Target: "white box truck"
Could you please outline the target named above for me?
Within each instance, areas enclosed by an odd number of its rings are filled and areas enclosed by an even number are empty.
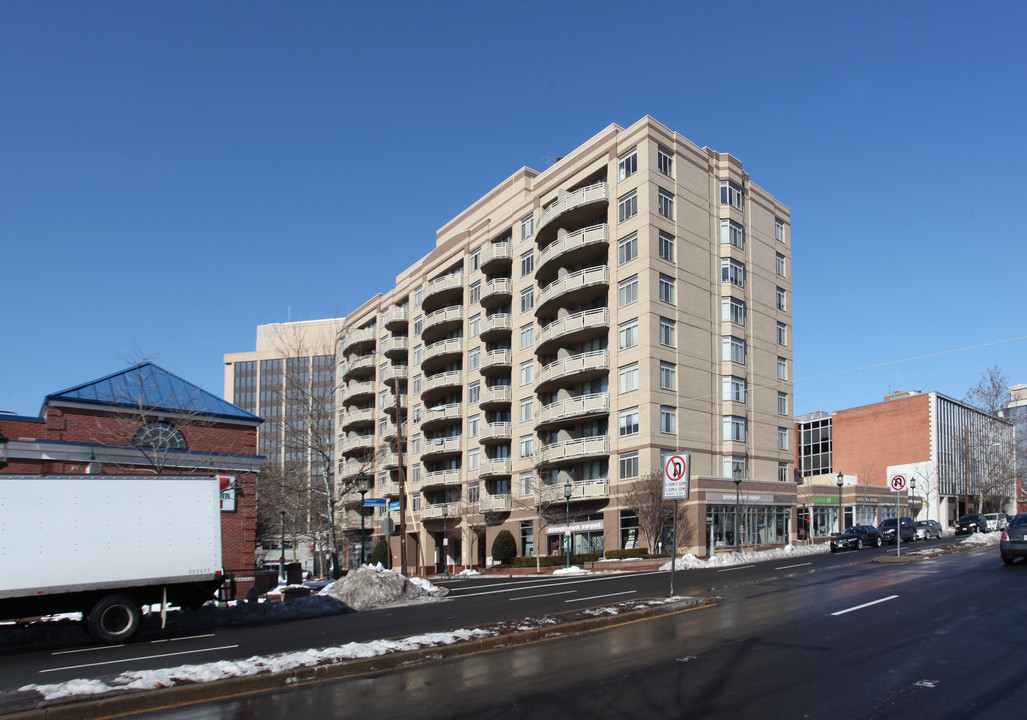
[[[43,476],[0,474],[0,619],[16,619],[66,612],[81,612],[90,636],[101,642],[118,643],[132,639],[142,623],[142,606],[161,603],[195,609],[213,597],[222,582],[219,484],[213,477],[153,475],[61,475]]]

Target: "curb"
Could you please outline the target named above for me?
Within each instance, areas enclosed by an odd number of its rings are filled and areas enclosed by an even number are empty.
[[[337,663],[292,669],[288,671],[147,690],[116,690],[104,695],[84,699],[40,700],[37,696],[12,699],[11,707],[0,710],[3,720],[78,720],[84,717],[105,717],[153,710],[261,692],[267,692],[369,673],[387,671],[401,666],[471,654],[504,647],[511,647],[666,615],[712,606],[716,600],[703,598],[686,598],[675,602],[612,615],[597,616],[503,635]]]

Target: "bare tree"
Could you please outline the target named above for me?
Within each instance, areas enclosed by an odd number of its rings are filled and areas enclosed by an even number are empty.
[[[977,479],[976,506],[978,511],[999,511],[1015,497],[1016,458],[1018,449],[1023,450],[1022,438],[1016,438],[1010,429],[1008,433],[998,424],[994,426],[984,426],[983,431],[976,433],[977,438],[966,437],[964,441],[968,444],[964,451],[964,457],[968,466],[967,471]],[[993,417],[1000,418],[1010,401],[1009,380],[997,365],[983,372],[978,382],[967,391],[964,402]]]
[[[663,475],[661,471],[652,471],[641,476],[632,483],[625,499],[625,503],[636,515],[639,529],[645,539],[650,552],[655,554],[661,542],[666,524],[674,518],[674,502],[663,499]]]
[[[522,477],[521,482],[527,482],[527,487],[521,487],[528,493],[523,495],[511,492],[512,502],[531,512],[534,516],[533,526],[535,531],[534,546],[536,561],[536,571],[541,572],[541,556],[543,548],[542,542],[545,529],[550,525],[567,519],[566,500],[563,496],[563,483],[553,484],[546,481],[546,475],[551,477],[550,468],[536,461],[529,481],[527,474]],[[565,470],[568,481],[572,478],[573,471]]]
[[[990,415],[998,417],[1000,413],[1009,403],[1008,380],[998,366],[993,366],[983,372],[981,377],[977,383],[967,391],[964,402]]]

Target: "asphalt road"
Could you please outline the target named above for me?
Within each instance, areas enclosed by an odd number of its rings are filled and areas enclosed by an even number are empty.
[[[313,684],[300,688],[147,713],[146,717],[169,719],[286,718],[305,717],[502,718],[700,717],[705,718],[948,718],[1021,717],[1027,700],[1022,661],[1027,563],[1004,567],[993,547],[911,564],[871,564],[870,553],[824,557],[818,572],[765,572],[722,584],[716,606],[516,647],[423,664],[411,668]]]

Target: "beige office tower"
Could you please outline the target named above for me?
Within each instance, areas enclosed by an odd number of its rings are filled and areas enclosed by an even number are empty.
[[[369,300],[346,317],[342,350],[337,472],[343,495],[340,522],[353,543],[359,535],[359,479],[367,479],[367,498],[393,503],[392,508],[364,509],[365,538],[389,543],[390,562],[398,569],[405,549],[408,573],[489,566],[498,533],[511,532],[518,556],[585,555],[621,550],[670,553],[670,528],[652,538],[637,492],[653,474],[662,483],[665,457],[687,451],[691,458],[689,499],[680,501],[677,551],[708,555],[724,549],[785,545],[795,536],[792,423],[792,338],[790,211],[750,180],[737,158],[698,146],[647,116],[627,129],[613,124],[541,172],[523,167],[439,230],[434,250],[397,276],[396,286]],[[394,507],[405,494],[405,517]]]

